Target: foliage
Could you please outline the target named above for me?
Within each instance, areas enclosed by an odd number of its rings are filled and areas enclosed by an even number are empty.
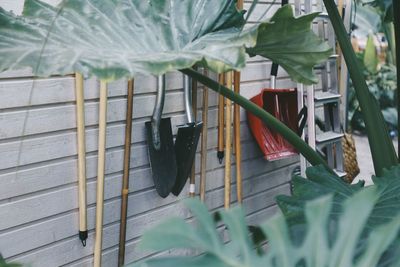
[[[94,75],[103,80],[113,80],[125,77],[132,77],[139,73],[148,73],[158,75],[171,71],[188,68],[197,63],[217,72],[243,68],[246,61],[246,48],[253,48],[252,53],[259,54],[277,61],[299,82],[316,83],[317,79],[311,70],[313,66],[325,60],[331,52],[329,46],[314,35],[309,26],[316,14],[294,19],[292,10],[290,6],[283,7],[267,22],[244,28],[245,22],[243,14],[236,9],[235,0],[222,1],[190,0],[176,4],[171,0],[144,1],[140,0],[102,1],[87,1],[71,0],[63,1],[59,7],[53,7],[38,0],[26,0],[22,18],[0,9],[0,70],[15,69],[30,66],[38,76],[79,72],[87,76]],[[288,40],[297,39],[296,47],[286,45]],[[282,32],[286,33],[285,38],[278,37]],[[287,21],[295,22],[295,27]]]
[[[392,243],[400,229],[400,218],[398,217],[388,223],[375,228],[369,233],[364,241],[366,245],[362,252],[357,250],[359,241],[368,218],[374,206],[377,195],[376,190],[364,190],[351,197],[343,203],[343,214],[338,215],[336,228],[332,230],[333,221],[330,216],[331,211],[335,204],[334,198],[330,195],[308,202],[305,206],[306,229],[300,239],[291,236],[291,230],[281,213],[260,225],[260,231],[268,237],[268,250],[259,249],[255,250],[248,230],[246,226],[244,212],[239,207],[226,211],[221,211],[220,216],[229,233],[229,240],[219,237],[221,232],[216,230],[217,226],[205,207],[197,200],[187,200],[186,203],[196,217],[197,227],[193,227],[182,219],[175,218],[166,221],[145,233],[139,246],[143,249],[161,251],[177,248],[191,248],[198,256],[179,256],[148,259],[128,266],[135,267],[145,266],[150,267],[164,266],[240,266],[289,267],[302,266],[306,267],[335,266],[376,266],[380,258]],[[386,266],[397,266],[398,262],[393,262]]]
[[[293,196],[279,196],[277,200],[282,211],[291,226],[301,225],[304,223],[306,214],[306,203],[311,200],[316,199],[327,194],[333,194],[334,203],[333,207],[332,218],[340,217],[343,212],[343,203],[359,192],[367,190],[372,190],[377,192],[375,204],[366,224],[365,234],[367,234],[375,228],[387,223],[394,219],[398,220],[400,209],[400,165],[384,171],[383,177],[373,177],[374,185],[363,188],[363,182],[353,185],[349,185],[336,176],[331,174],[321,167],[312,167],[307,170],[307,179],[297,176],[293,177],[292,183],[293,185]],[[386,258],[384,260],[385,264],[390,264],[395,260],[392,256],[394,257],[400,253],[400,236],[396,234],[396,242],[386,254]],[[361,249],[365,244],[360,244]],[[385,266],[382,262],[382,266]]]
[[[389,168],[397,164],[398,160],[396,153],[383,117],[376,100],[370,93],[361,66],[353,49],[340,15],[336,6],[335,1],[331,0],[323,0],[324,3],[327,10],[339,44],[348,68],[351,80],[355,89],[355,93],[363,113],[363,116],[368,137],[375,171],[377,175],[382,175],[384,168]]]
[[[378,101],[385,120],[390,130],[397,131],[397,84],[396,67],[392,65],[384,65],[375,73],[364,69],[364,75],[365,75],[369,90]],[[359,106],[359,103],[355,95],[354,89],[350,82],[349,91],[349,95],[348,118],[352,129],[360,131],[365,131],[365,126],[362,115],[362,111]]]
[[[17,263],[9,263],[11,264],[6,263],[6,262],[1,255],[0,253],[0,267],[21,267],[23,266]]]
[[[251,52],[252,55],[270,56],[267,50],[271,50],[271,57],[275,60],[283,60],[286,66],[291,66],[287,70],[294,78],[305,83],[315,82],[315,77],[311,70],[313,65],[326,59],[331,51],[324,41],[314,37],[311,28],[311,21],[315,14],[293,19],[293,13],[290,6],[281,7],[270,21],[252,27],[243,32],[242,27],[244,22],[242,13],[237,12],[234,0],[223,1],[196,1],[196,6],[202,6],[199,12],[208,16],[203,24],[206,28],[198,27],[193,23],[198,22],[194,13],[185,11],[189,7],[174,5],[181,13],[189,14],[187,20],[176,18],[178,11],[164,14],[171,22],[176,20],[181,24],[171,25],[178,29],[184,40],[191,40],[183,47],[179,47],[175,50],[165,50],[158,54],[159,42],[167,43],[169,31],[158,24],[152,25],[160,12],[149,12],[154,8],[159,8],[161,4],[169,5],[172,0],[140,2],[141,8],[147,8],[148,12],[156,16],[153,20],[143,21],[140,16],[126,16],[138,12],[135,6],[136,0],[122,0],[114,7],[114,1],[87,1],[67,0],[57,9],[36,0],[26,0],[23,18],[0,10],[0,57],[0,70],[20,68],[26,65],[31,66],[36,74],[45,75],[74,71],[82,72],[87,75],[94,75],[101,79],[113,79],[138,72],[145,72],[157,74],[190,66],[196,62],[215,70],[239,68],[244,65],[245,42],[258,42]],[[231,90],[209,80],[209,87],[243,106],[251,107],[265,123],[273,127],[286,137],[290,137],[291,142],[312,164],[327,164],[306,143],[280,121],[237,94],[231,94]],[[142,31],[143,37],[131,38],[128,27],[144,28],[152,26],[152,31]],[[207,77],[186,69],[185,73],[203,83],[207,81]],[[278,38],[274,31],[286,32],[284,43],[279,39],[266,39],[259,37],[265,35]],[[299,37],[295,47],[285,41],[291,39],[289,33]],[[142,53],[142,56],[130,59],[128,53]],[[294,26],[285,22],[289,19],[296,24],[296,31],[289,30]],[[290,64],[287,54],[291,55],[296,60]],[[197,16],[200,21],[205,16]],[[195,33],[187,32],[195,28]],[[298,36],[298,31],[302,32],[302,36]],[[123,61],[120,57],[119,53],[124,56]],[[231,14],[225,17],[224,12]],[[141,48],[136,52],[136,46]],[[315,54],[309,53],[315,49]]]

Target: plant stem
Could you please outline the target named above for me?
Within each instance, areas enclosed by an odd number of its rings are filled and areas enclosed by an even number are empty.
[[[185,69],[180,71],[206,86],[216,92],[233,101],[249,112],[250,112],[262,120],[266,125],[280,134],[291,144],[313,165],[322,165],[326,167],[329,171],[333,172],[324,160],[306,143],[294,132],[284,124],[267,112],[252,102],[238,94],[237,94],[213,80],[191,69]]]
[[[383,175],[383,169],[396,165],[398,161],[397,156],[382,114],[376,100],[370,93],[362,72],[362,69],[358,61],[347,34],[345,27],[339,14],[334,0],[323,0],[333,26],[347,65],[356,93],[356,95],[361,107],[366,128],[376,175],[380,176]]]
[[[395,60],[396,58],[397,79],[397,90],[398,104],[397,109],[399,113],[400,103],[400,4],[399,0],[393,0],[394,31],[395,33],[395,43],[396,53]],[[398,136],[400,132],[400,117],[398,113]],[[400,153],[400,142],[398,142],[398,153]]]

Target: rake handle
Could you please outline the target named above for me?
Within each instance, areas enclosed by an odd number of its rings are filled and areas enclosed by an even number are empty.
[[[222,164],[222,161],[224,157],[224,129],[225,121],[224,123],[225,111],[225,98],[221,95],[219,95],[218,112],[218,149],[217,154],[220,164]],[[224,85],[225,83],[225,75],[223,74],[219,74],[219,78],[218,79],[220,84]]]
[[[205,201],[206,183],[207,160],[207,145],[208,123],[208,89],[205,85],[203,88],[203,97],[202,116],[203,126],[202,130],[201,149],[201,161],[200,182],[200,198],[203,203]],[[204,73],[207,77],[208,73],[208,72],[205,68]]]
[[[226,99],[226,133],[225,146],[226,150],[225,161],[225,187],[224,206],[227,210],[230,206],[231,198],[231,164],[232,142],[231,138],[232,112],[232,102],[230,99]],[[226,84],[227,88],[232,88],[232,71],[226,73]]]
[[[127,97],[127,105],[126,122],[125,133],[124,156],[124,162],[123,177],[122,188],[121,213],[120,232],[119,241],[119,245],[118,266],[124,266],[125,256],[126,230],[127,220],[127,208],[128,204],[129,184],[130,159],[131,149],[132,128],[133,110],[133,102],[134,84],[134,80],[128,80]]]
[[[86,154],[85,131],[84,92],[83,76],[76,72],[75,77],[76,108],[77,132],[78,159],[78,191],[79,213],[79,237],[81,241],[83,246],[86,246],[86,240],[88,236],[87,225],[87,213],[86,206],[87,202],[86,191]]]
[[[104,199],[104,189],[105,167],[105,161],[106,139],[106,127],[107,105],[107,86],[106,82],[101,81],[100,86],[100,92],[99,115],[99,126],[98,163],[98,167],[97,174],[98,172],[97,183],[96,210],[96,228],[95,237],[94,260],[94,267],[101,267],[102,251],[102,241],[103,221]]]

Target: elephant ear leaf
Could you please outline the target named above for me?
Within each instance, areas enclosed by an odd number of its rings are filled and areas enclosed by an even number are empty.
[[[65,0],[57,8],[37,0],[26,0],[22,18],[0,9],[0,70],[17,69],[27,66],[33,68],[36,75],[43,76],[80,72],[87,76],[92,74],[104,80],[113,80],[141,73],[161,74],[170,71],[190,67],[199,62],[213,70],[219,72],[234,68],[243,68],[246,60],[245,46],[255,46],[257,30],[256,26],[243,32],[244,19],[242,13],[237,10],[235,0],[222,1],[188,0],[175,5],[173,0],[159,1],[128,0],[114,1],[110,0],[102,1],[92,0],[88,1],[72,0]]]
[[[266,57],[270,59],[281,66],[286,70],[293,80],[306,84],[310,84],[317,83],[317,78],[313,71],[314,66],[323,62],[332,54],[332,50],[327,43],[322,40],[312,31],[311,26],[312,21],[318,16],[318,13],[313,13],[296,18],[293,14],[293,10],[291,6],[287,5],[277,11],[268,23],[260,24],[256,47],[246,49],[250,55],[258,55]]]
[[[57,8],[37,0],[25,0],[23,16],[19,17],[0,8],[0,71],[31,67],[36,76],[47,76],[79,72],[87,76],[94,75],[103,80],[114,80],[124,77],[132,77],[139,73],[159,75],[170,71],[183,69],[199,64],[217,72],[244,68],[248,51],[272,59],[283,66],[296,81],[317,82],[312,73],[312,66],[318,63],[329,54],[329,48],[310,31],[310,22],[316,15],[294,18],[290,7],[284,7],[277,12],[270,22],[253,25],[245,28],[244,14],[236,9],[236,0],[218,1],[196,0],[180,1],[178,5],[174,0],[157,1],[129,0],[82,1],[78,0],[64,0]],[[253,46],[253,50],[245,50]]]

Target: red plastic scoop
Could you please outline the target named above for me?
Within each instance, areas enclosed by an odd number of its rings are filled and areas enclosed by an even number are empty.
[[[291,89],[263,89],[261,93],[251,98],[251,101],[271,114],[285,124],[294,131],[297,132],[298,128],[297,121],[298,114],[297,99],[297,90],[293,88]],[[270,129],[257,117],[251,113],[247,112],[248,123],[252,133],[265,157],[269,161],[281,159],[297,154],[296,150],[280,135],[271,129]]]

